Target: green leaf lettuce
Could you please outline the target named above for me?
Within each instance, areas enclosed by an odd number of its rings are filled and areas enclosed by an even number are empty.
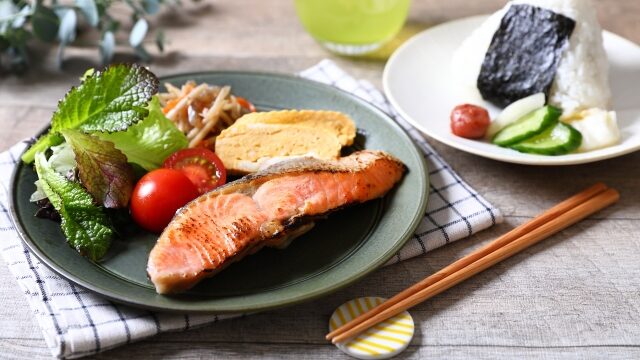
[[[51,168],[59,174],[67,178],[70,171],[73,171],[76,167],[76,163],[73,151],[67,143],[63,143],[60,145],[51,147],[52,154],[47,161]],[[41,180],[37,180],[35,183],[36,187],[36,191],[31,195],[30,200],[32,202],[36,202],[47,198],[40,184]]]
[[[121,64],[108,67],[105,71],[97,71],[85,78],[81,85],[71,90],[59,104],[57,110],[52,117],[52,130],[57,131],[68,129],[80,129],[86,132],[95,131],[106,132],[121,131],[141,120],[148,114],[146,107],[153,94],[158,91],[158,80],[155,75],[143,67],[136,65]]]
[[[61,214],[61,228],[70,245],[82,254],[95,261],[103,257],[109,248],[114,232],[107,217],[102,208],[95,206],[92,197],[79,183],[70,181],[55,171],[47,161],[44,153],[40,152],[35,155],[35,164],[42,188],[56,210]]]
[[[125,132],[105,133],[97,133],[96,135],[102,139],[113,142],[116,148],[123,152],[127,156],[128,161],[139,165],[148,171],[158,168],[169,155],[188,146],[188,141],[185,135],[168,119],[164,115],[161,109],[157,96],[154,96],[149,105],[149,116],[142,121],[130,127]]]
[[[58,108],[52,117],[50,133],[40,138],[36,144],[23,155],[22,160],[28,163],[32,161],[36,152],[45,150],[48,146],[60,143],[52,140],[61,131],[67,129],[77,129],[87,132],[109,132],[122,131],[141,120],[148,115],[147,105],[152,96],[158,89],[158,80],[155,75],[141,66],[120,64],[111,66],[102,71],[97,71],[85,77],[81,85],[70,90],[62,101],[58,104]]]

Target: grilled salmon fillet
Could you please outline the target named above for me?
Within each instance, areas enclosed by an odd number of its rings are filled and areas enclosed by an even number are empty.
[[[364,150],[336,160],[325,161],[312,158],[296,159],[276,164],[260,172],[246,176],[199,197],[180,209],[161,235],[150,254],[147,267],[148,275],[160,294],[178,293],[187,290],[204,278],[212,276],[233,262],[266,246],[284,247],[295,237],[309,230],[313,225],[313,221],[337,209],[381,197],[400,180],[406,168],[399,160],[384,152]]]

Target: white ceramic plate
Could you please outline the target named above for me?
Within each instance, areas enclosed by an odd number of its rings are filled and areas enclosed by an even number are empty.
[[[604,46],[610,62],[610,80],[613,96],[613,108],[617,113],[622,139],[618,145],[594,151],[557,156],[547,156],[526,154],[493,145],[484,141],[470,140],[455,136],[449,130],[449,115],[452,108],[462,102],[460,92],[452,83],[450,63],[454,52],[464,39],[488,17],[476,16],[446,23],[421,32],[400,47],[389,60],[384,70],[383,79],[384,90],[390,101],[407,120],[427,135],[443,143],[466,152],[489,158],[508,162],[535,165],[564,165],[586,163],[611,158],[632,152],[640,149],[640,46],[612,33],[604,32]],[[483,104],[490,112],[493,118],[500,110],[487,103]]]

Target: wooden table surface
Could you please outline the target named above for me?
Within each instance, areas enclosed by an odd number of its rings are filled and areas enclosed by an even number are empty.
[[[616,206],[584,221],[411,310],[418,327],[410,347],[399,358],[590,358],[640,358],[640,190],[640,153],[587,165],[560,167],[532,167],[502,163],[470,155],[430,141],[459,174],[505,214],[505,223],[470,238],[447,246],[425,256],[379,270],[357,284],[318,301],[185,332],[166,334],[100,354],[97,358],[235,358],[324,359],[347,358],[323,339],[329,314],[344,301],[363,295],[389,296],[505,232],[567,196],[601,180],[621,191],[622,199]],[[292,73],[306,68],[325,58],[332,58],[352,74],[379,84],[385,59],[352,60],[331,55],[306,35],[294,14],[293,1],[206,0],[198,4],[186,3],[184,8],[165,12],[156,20],[167,29],[168,53],[152,62],[151,69],[159,75],[199,70],[244,69]],[[39,55],[33,72],[22,78],[0,78],[0,151],[33,134],[48,121],[53,108],[86,67],[97,65],[98,53],[92,48],[69,48],[64,69],[60,71],[53,66],[54,51]],[[50,354],[23,295],[6,266],[0,266],[0,348],[0,358],[48,358]],[[412,31],[460,17],[494,11],[504,3],[499,0],[414,0],[410,13],[408,30]],[[597,0],[597,7],[602,27],[640,43],[640,0]]]

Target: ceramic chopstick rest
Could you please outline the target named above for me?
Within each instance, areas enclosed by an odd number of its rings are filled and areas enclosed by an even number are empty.
[[[413,319],[409,313],[406,311],[378,324],[357,336],[345,342],[335,345],[343,352],[353,357],[360,359],[388,359],[398,354],[407,348],[410,342],[413,337],[415,328]],[[364,297],[351,300],[343,304],[335,310],[330,319],[329,328],[332,331],[356,317],[383,302],[384,298],[374,297]]]

